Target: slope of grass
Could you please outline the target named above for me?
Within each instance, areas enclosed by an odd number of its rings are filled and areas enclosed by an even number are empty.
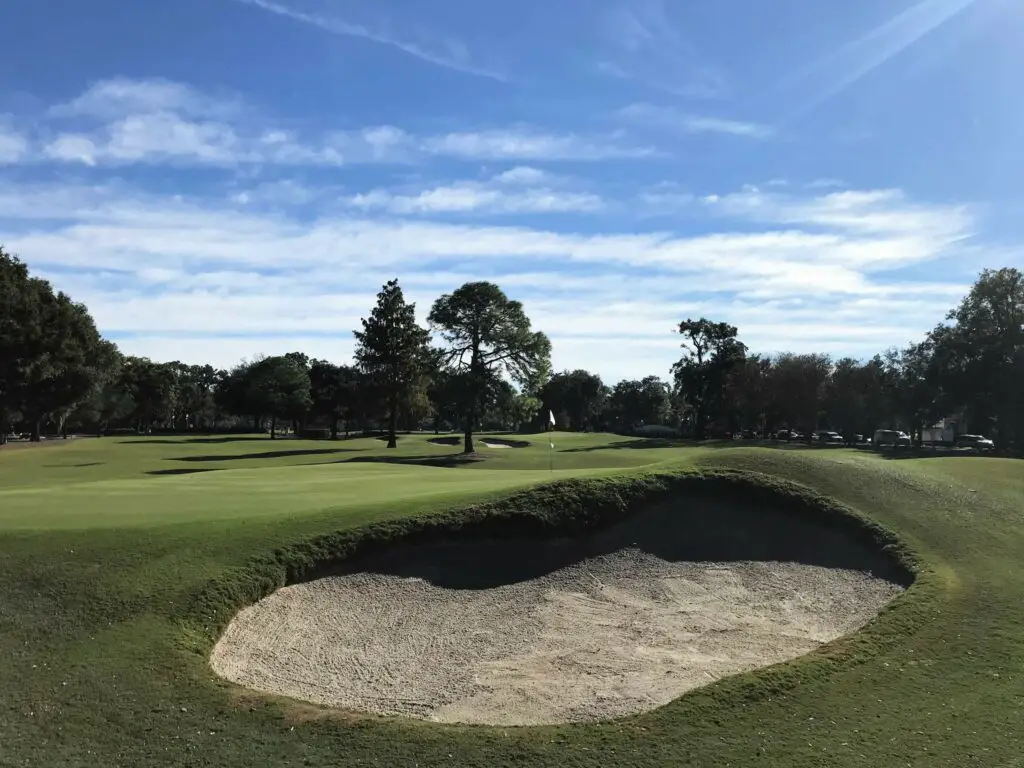
[[[258,440],[219,442],[91,440],[0,455],[0,765],[421,766],[601,765],[1020,766],[1024,712],[1024,462],[962,458],[890,461],[850,451],[788,451],[632,445],[604,436],[556,436],[555,473],[548,472],[545,437],[526,448],[496,450],[473,467],[446,468],[378,463],[388,452],[369,441],[326,443]],[[310,552],[302,542],[372,523],[443,511],[551,479],[608,474],[613,467],[644,467],[645,476],[695,464],[705,471],[746,470],[809,486],[893,532],[915,553],[921,572],[918,582],[868,629],[796,662],[719,682],[647,715],[596,726],[508,729],[441,727],[411,722],[325,715],[316,709],[247,694],[214,679],[197,647],[209,642],[198,625],[186,633],[180,618],[195,615],[195,599],[213,584],[244,584],[258,592],[274,584],[252,585],[252,564],[280,550]],[[428,444],[428,436],[408,436],[395,459],[451,455],[454,449]],[[346,454],[280,453],[353,447],[367,460],[348,463]],[[165,468],[215,469],[184,475],[148,474]],[[529,495],[514,497],[514,509],[529,507]]]

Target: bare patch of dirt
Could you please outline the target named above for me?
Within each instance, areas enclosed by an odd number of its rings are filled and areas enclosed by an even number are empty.
[[[794,658],[862,626],[901,591],[901,586],[854,569],[769,561],[695,562],[668,560],[638,548],[626,547],[592,556],[532,578],[475,589],[439,586],[422,578],[394,573],[350,573],[286,587],[238,614],[215,647],[210,663],[219,675],[249,688],[349,710],[416,717],[436,722],[523,725],[603,720],[649,710],[721,677]]]

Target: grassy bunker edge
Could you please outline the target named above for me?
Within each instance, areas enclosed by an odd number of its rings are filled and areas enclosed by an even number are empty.
[[[287,585],[309,581],[338,572],[347,562],[372,558],[394,548],[435,544],[444,540],[509,536],[538,540],[595,532],[629,519],[654,502],[691,497],[764,506],[798,519],[827,525],[858,543],[875,548],[893,566],[887,576],[909,588],[860,631],[827,644],[798,659],[720,680],[676,699],[704,709],[710,705],[727,706],[738,699],[750,701],[791,690],[807,677],[820,677],[835,669],[864,662],[897,643],[929,615],[935,589],[929,570],[895,534],[864,515],[797,483],[743,470],[692,470],[601,478],[564,480],[520,491],[498,499],[441,512],[363,526],[317,536],[257,558],[198,591],[179,615],[184,649],[207,660],[214,644],[237,612]],[[236,691],[239,687],[218,678],[206,664],[210,681]],[[310,703],[280,700],[286,706],[291,703],[331,712]],[[281,698],[245,691],[269,701]]]

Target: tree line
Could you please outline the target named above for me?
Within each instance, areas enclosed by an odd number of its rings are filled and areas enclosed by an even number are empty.
[[[974,431],[991,435],[1003,449],[1024,447],[1024,279],[1017,269],[985,270],[965,298],[922,341],[863,360],[816,354],[751,354],[734,326],[701,318],[681,321],[682,355],[666,379],[654,376],[606,385],[597,374],[583,370],[551,373],[551,341],[533,327],[522,306],[490,282],[470,282],[435,301],[422,328],[396,279],[385,284],[358,330],[353,360],[343,363],[310,358],[300,351],[248,360],[229,370],[124,355],[99,333],[86,307],[30,273],[24,262],[0,249],[0,445],[13,430],[38,441],[44,433],[267,431],[273,439],[283,428],[298,435],[336,439],[343,435],[381,433],[395,447],[399,432],[419,429],[460,430],[467,453],[474,449],[473,434],[480,430],[529,431],[546,428],[549,410],[561,429],[636,432],[656,430],[703,439],[744,431],[762,436],[783,427],[810,435],[816,428],[869,435],[875,428],[900,428],[920,437],[925,426],[954,414]]]

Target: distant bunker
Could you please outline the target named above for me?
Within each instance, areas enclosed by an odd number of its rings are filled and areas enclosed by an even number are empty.
[[[526,441],[484,436],[477,436],[474,441],[482,447],[490,449],[521,448],[529,447],[530,443]],[[464,438],[460,436],[443,436],[429,439],[430,443],[441,446],[459,446],[463,444]]]
[[[783,508],[712,498],[683,496],[655,502],[609,526],[570,537],[544,538],[523,535],[521,526],[503,537],[494,527],[469,524],[430,536],[420,544],[399,541],[374,555],[360,556],[333,566],[328,576],[288,586],[237,613],[214,648],[211,661],[215,673],[242,686],[350,711],[414,717],[437,722],[513,726],[599,721],[651,710],[723,677],[792,659],[863,626],[910,582],[910,575],[850,518],[839,525],[827,515],[790,514]]]

